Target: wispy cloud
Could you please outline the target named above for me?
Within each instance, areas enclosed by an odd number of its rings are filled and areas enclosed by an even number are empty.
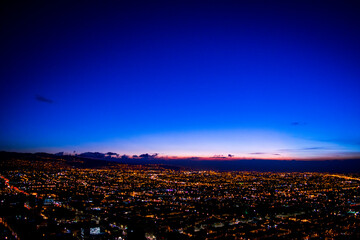
[[[347,145],[360,146],[360,138],[343,138],[341,139],[325,139],[324,141],[332,142],[343,145],[343,144]]]
[[[49,99],[39,95],[36,95],[35,98],[36,100],[42,102],[47,103],[51,103],[49,104],[53,103],[53,100]]]
[[[252,152],[254,153],[249,153],[255,155],[267,154],[264,152]]]
[[[305,151],[320,150],[329,150],[329,148],[323,147],[305,147],[305,148],[289,149],[279,149],[279,151],[284,152],[292,152]]]
[[[304,151],[309,150],[325,150],[328,148],[322,147],[306,147],[308,148],[303,148],[299,150],[306,150]]]
[[[291,122],[292,127],[293,126],[297,126],[306,125],[308,124],[306,122],[302,122],[294,121],[296,122]]]

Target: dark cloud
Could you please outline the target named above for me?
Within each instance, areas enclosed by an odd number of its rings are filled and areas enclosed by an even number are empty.
[[[104,153],[96,152],[85,152],[78,155],[82,157],[93,158],[100,159],[105,158],[105,154]]]
[[[252,152],[254,153],[249,153],[251,154],[258,155],[263,154],[267,154],[263,152]]]
[[[112,152],[107,152],[106,155],[113,156],[119,156],[119,154]]]
[[[275,153],[277,154],[272,154],[275,155],[280,156],[282,154]]]
[[[153,155],[146,153],[144,154],[142,154],[138,157],[145,159],[152,159],[158,156],[158,153],[152,154]]]
[[[48,103],[53,103],[53,100],[49,99],[39,95],[36,95],[35,98],[37,101]]]

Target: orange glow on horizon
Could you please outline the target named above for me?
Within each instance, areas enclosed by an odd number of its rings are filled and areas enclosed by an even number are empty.
[[[251,160],[270,160],[289,161],[293,161],[291,160],[300,161],[317,161],[336,160],[345,160],[356,159],[360,159],[360,156],[354,155],[355,156],[339,157],[309,157],[305,158],[297,157],[265,157],[229,157],[223,156],[225,157],[203,156],[199,156],[191,155],[193,156],[186,155],[182,155],[184,156],[157,156],[156,159],[171,160],[184,160],[205,161],[210,161],[212,160],[216,161],[220,160],[227,161]]]

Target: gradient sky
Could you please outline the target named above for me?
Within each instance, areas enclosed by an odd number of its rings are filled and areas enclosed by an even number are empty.
[[[256,158],[337,158],[360,157],[360,7],[353,1],[149,1],[47,1],[43,3],[22,3],[7,0],[1,3],[0,122],[0,150],[33,152],[37,151],[56,152],[112,151],[124,154],[157,153],[170,156],[208,156],[233,154],[237,157]]]

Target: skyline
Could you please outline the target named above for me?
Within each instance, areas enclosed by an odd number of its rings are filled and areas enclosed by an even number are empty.
[[[354,2],[320,1],[269,2],[263,1],[209,1],[106,2],[91,1],[72,3],[66,1],[59,3],[1,3],[1,35],[0,98],[2,113],[0,117],[0,150],[27,152],[114,152],[126,154],[158,153],[162,156],[195,157],[208,157],[231,154],[238,158],[275,159],[343,159],[360,157],[360,35],[358,29],[360,17]]]

